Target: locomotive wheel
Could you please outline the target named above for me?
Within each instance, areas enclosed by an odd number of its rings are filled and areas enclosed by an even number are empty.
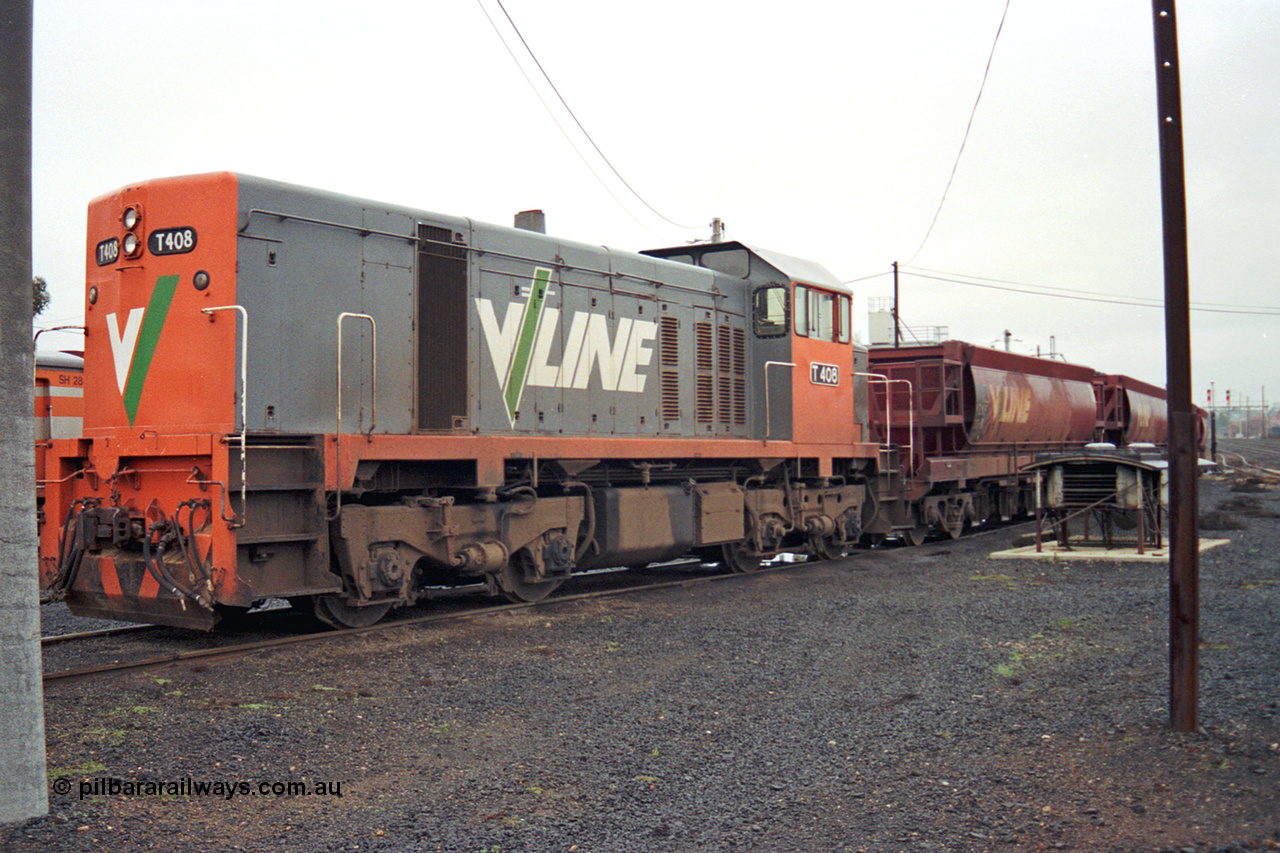
[[[848,555],[850,549],[847,543],[841,543],[833,537],[811,537],[809,542],[813,557],[819,560],[836,560]]]
[[[313,598],[314,615],[322,622],[338,629],[359,628],[371,626],[383,618],[391,608],[391,603],[361,607],[351,606],[335,595],[320,595]]]
[[[510,601],[518,603],[539,601],[545,598],[563,583],[564,578],[555,578],[538,582],[531,582],[525,578],[523,568],[514,561],[509,561],[498,573],[497,578],[498,584],[503,593]]]
[[[745,574],[757,572],[761,567],[763,560],[760,556],[752,554],[746,550],[746,542],[725,543],[722,547],[723,565],[731,572],[735,574]]]

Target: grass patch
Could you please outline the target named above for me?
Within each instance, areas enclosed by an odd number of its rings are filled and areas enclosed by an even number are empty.
[[[50,767],[47,774],[49,778],[80,777],[103,773],[107,769],[105,765],[99,762],[90,761],[74,767]]]

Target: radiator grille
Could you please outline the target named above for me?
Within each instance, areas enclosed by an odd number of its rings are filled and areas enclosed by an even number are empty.
[[[678,342],[679,320],[674,317],[662,317],[659,322],[659,345],[661,370],[660,374],[661,384],[661,416],[664,421],[674,421],[680,419],[679,370],[679,351]]]
[[[710,372],[713,368],[713,349],[712,345],[713,331],[713,324],[699,321],[695,326],[696,348],[697,352],[696,363],[696,370]]]
[[[721,324],[717,331],[719,363],[718,378],[719,394],[718,407],[719,423],[726,425],[745,425],[745,335],[744,330]]]
[[[712,423],[714,419],[714,407],[713,376],[699,373],[696,378],[696,422],[701,423]]]
[[[746,398],[745,330],[726,324],[698,322],[695,327],[696,359],[696,402],[695,421],[700,424],[717,424],[726,428],[744,425],[746,421]]]

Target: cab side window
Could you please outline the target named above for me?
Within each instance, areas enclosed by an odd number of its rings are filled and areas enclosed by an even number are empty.
[[[837,294],[835,315],[836,329],[836,342],[847,344],[851,342],[851,297],[844,294]]]
[[[813,337],[826,341],[835,341],[835,294],[828,292],[812,290],[810,304],[811,317],[810,322]]]
[[[851,328],[850,321],[851,299],[849,295],[829,292],[802,285],[795,285],[795,335],[846,344],[851,341]]]
[[[810,333],[809,310],[809,297],[810,289],[802,285],[796,285],[795,290],[794,304],[795,326],[795,334],[802,337],[808,337]]]
[[[762,338],[786,336],[789,328],[789,287],[781,284],[772,284],[756,289],[753,295],[753,323],[755,335]]]

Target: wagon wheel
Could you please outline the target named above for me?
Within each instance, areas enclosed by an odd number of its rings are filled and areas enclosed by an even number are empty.
[[[312,606],[315,617],[324,623],[338,629],[361,628],[371,626],[383,618],[391,608],[391,603],[357,607],[346,603],[343,599],[335,595],[319,595],[312,598]]]
[[[918,524],[915,527],[899,531],[903,541],[908,545],[912,547],[916,547],[923,544],[929,531],[928,525]]]
[[[871,533],[869,534],[863,534],[859,540],[859,546],[866,549],[874,548],[882,544],[886,537],[884,533]]]
[[[499,588],[510,601],[518,603],[540,601],[562,585],[564,577],[556,577],[540,581],[531,581],[527,579],[523,562],[518,552],[516,557],[506,563],[499,571],[496,577]]]
[[[764,558],[750,552],[747,547],[748,542],[744,540],[731,543],[725,543],[722,547],[723,564],[729,571],[735,574],[747,574],[757,572],[761,567]]]

